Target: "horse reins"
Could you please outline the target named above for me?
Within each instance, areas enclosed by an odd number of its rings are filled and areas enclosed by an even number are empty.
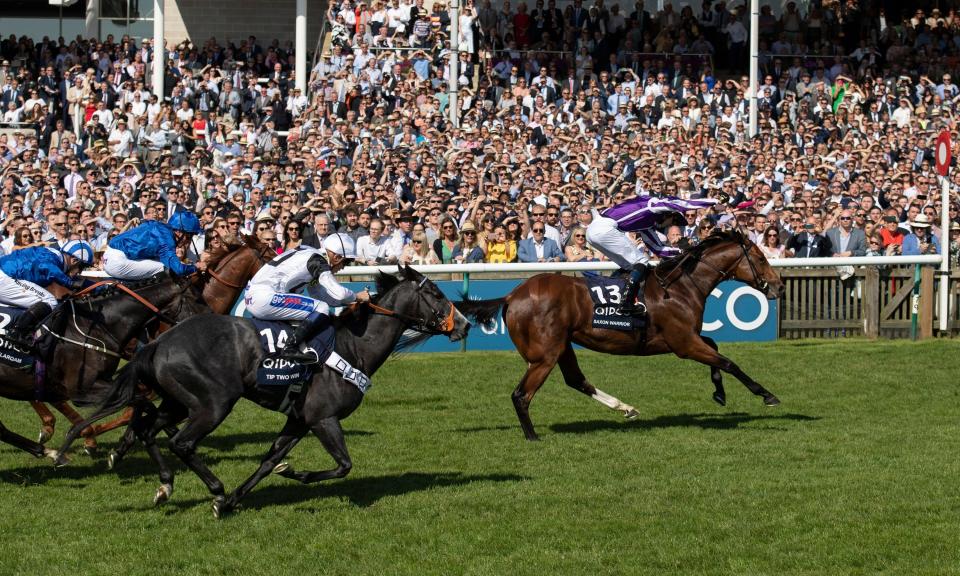
[[[375,313],[378,314],[395,317],[404,322],[409,328],[419,332],[437,335],[452,332],[455,326],[455,307],[451,301],[450,305],[450,309],[447,314],[437,313],[436,318],[432,323],[425,318],[411,316],[378,305],[368,301],[363,303]],[[422,288],[427,281],[426,276],[418,283],[418,288]],[[350,306],[355,309],[360,303],[355,302]],[[422,293],[418,290],[418,298],[423,299]]]
[[[707,261],[703,260],[702,255],[695,257],[691,253],[687,253],[667,275],[665,278],[661,277],[655,272],[654,274],[658,282],[666,294],[669,287],[673,282],[670,278],[674,271],[680,269],[682,275],[692,276],[689,272],[682,271],[682,264],[688,258],[692,258],[696,261],[698,265],[702,264],[720,274],[720,281],[732,276],[731,271],[744,259],[746,259],[759,289],[765,291],[769,284],[761,278],[753,262],[749,257],[746,246],[742,240],[737,242],[741,250],[740,256],[729,266],[724,271],[718,268]],[[695,281],[694,286],[702,293],[704,292]],[[710,294],[704,293],[704,297]]]

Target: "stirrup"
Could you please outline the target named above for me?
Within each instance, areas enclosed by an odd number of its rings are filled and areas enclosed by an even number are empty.
[[[647,307],[645,303],[639,301],[631,304],[623,304],[618,310],[619,314],[632,316],[644,316],[647,312]]]

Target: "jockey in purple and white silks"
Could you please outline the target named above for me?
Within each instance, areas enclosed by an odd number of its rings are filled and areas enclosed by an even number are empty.
[[[267,320],[301,320],[300,324],[279,352],[284,357],[298,360],[303,359],[298,349],[329,324],[330,306],[339,306],[357,301],[370,301],[367,290],[356,293],[338,283],[334,274],[356,258],[355,243],[347,234],[338,233],[330,235],[323,240],[322,249],[303,247],[283,254],[264,265],[249,282],[244,294],[246,309],[256,318]],[[369,387],[369,380],[365,374],[354,368],[333,350],[317,350],[317,359],[342,374],[345,379],[363,389]],[[311,297],[301,294],[300,290],[307,286]]]
[[[666,213],[682,213],[688,210],[708,208],[718,203],[717,199],[708,198],[687,200],[670,196],[636,196],[606,209],[595,215],[586,232],[588,242],[611,260],[631,273],[620,302],[619,311],[624,314],[641,315],[647,310],[643,302],[636,302],[638,294],[642,294],[649,256],[626,236],[626,232],[636,232],[650,251],[662,258],[677,255],[680,251],[663,243],[660,239],[655,228],[660,217]]]

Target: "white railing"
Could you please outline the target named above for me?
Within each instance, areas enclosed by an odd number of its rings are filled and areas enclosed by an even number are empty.
[[[488,264],[484,263],[466,264],[414,265],[415,270],[424,274],[505,273],[603,271],[616,271],[620,267],[612,262],[577,262]],[[943,258],[939,255],[927,255],[925,256],[895,256],[812,258],[786,258],[769,260],[772,267],[779,268],[852,266],[939,264]],[[340,271],[337,275],[352,276],[370,275],[380,272],[396,272],[397,264],[372,266],[352,266]]]
[[[620,267],[612,262],[595,262],[516,263],[488,264],[484,263],[466,264],[414,265],[414,269],[423,274],[463,274],[504,273],[605,271],[616,271]],[[849,266],[940,264],[941,255],[929,255],[925,256],[888,256],[833,258],[788,258],[769,260],[772,267],[779,268]],[[381,271],[389,273],[397,271],[397,264],[373,266],[351,266],[337,273],[342,276],[359,276],[372,275]],[[90,278],[107,278],[106,274],[100,270],[86,270],[83,275]]]

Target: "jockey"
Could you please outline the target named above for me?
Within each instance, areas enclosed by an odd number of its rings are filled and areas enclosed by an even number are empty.
[[[103,269],[109,276],[123,280],[139,280],[148,278],[168,269],[176,276],[186,276],[205,266],[201,263],[197,266],[182,263],[176,253],[177,248],[188,246],[194,235],[202,232],[198,217],[191,212],[183,210],[175,213],[166,224],[158,221],[148,220],[110,240],[103,256]]]
[[[59,248],[41,246],[22,249],[0,258],[0,303],[26,309],[9,331],[12,338],[25,342],[36,325],[49,315],[57,304],[57,299],[45,288],[54,283],[75,291],[84,285],[84,280],[78,277],[85,266],[92,266],[94,251],[89,244],[80,240],[71,240]]]
[[[666,213],[680,212],[711,207],[720,200],[710,198],[686,200],[670,196],[636,196],[606,209],[595,215],[586,232],[588,242],[609,258],[631,273],[620,302],[619,309],[621,314],[642,315],[647,311],[644,302],[636,302],[638,294],[642,295],[649,256],[626,236],[626,232],[636,232],[650,251],[662,258],[678,255],[680,250],[665,245],[660,239],[655,229],[659,215]]]
[[[323,240],[321,249],[302,247],[279,256],[262,267],[250,281],[245,292],[245,306],[255,318],[267,320],[302,320],[292,336],[279,351],[280,355],[292,359],[302,358],[298,348],[329,325],[330,306],[339,306],[357,301],[365,302],[371,299],[367,290],[355,293],[339,284],[333,274],[357,258],[353,238],[343,233],[333,233]],[[370,385],[367,376],[354,368],[333,350],[317,351],[318,360],[342,374],[344,379],[363,389]],[[310,291],[314,298],[297,293],[308,283],[317,283],[316,287]]]

